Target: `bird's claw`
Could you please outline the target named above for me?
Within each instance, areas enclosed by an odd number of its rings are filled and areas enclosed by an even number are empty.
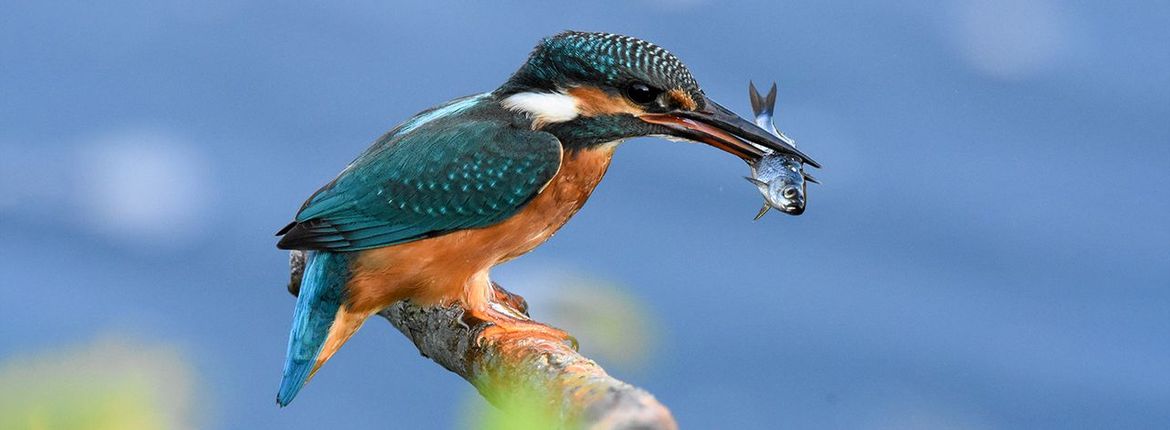
[[[459,316],[455,320],[458,325],[462,328],[467,330],[471,330],[471,326],[467,322],[465,319],[468,315],[468,312],[463,308],[459,308]]]
[[[576,337],[572,335],[565,332],[563,342],[567,342],[566,345],[571,347],[575,351],[579,351],[579,343]]]

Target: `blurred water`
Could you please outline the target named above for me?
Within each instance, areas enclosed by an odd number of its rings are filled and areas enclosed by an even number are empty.
[[[512,73],[539,38],[567,28],[628,33],[662,44],[686,61],[710,97],[746,113],[746,82],[779,81],[778,125],[824,165],[804,216],[750,221],[759,203],[742,163],[710,148],[643,138],[626,143],[589,205],[547,246],[497,271],[496,280],[522,294],[555,294],[555,286],[529,287],[551,269],[593,273],[618,282],[659,318],[660,336],[651,367],[614,373],[651,390],[673,410],[685,428],[1164,428],[1170,425],[1170,321],[1169,124],[1170,110],[1170,6],[1163,2],[719,2],[686,0],[551,5],[542,2],[406,5],[379,2],[303,5],[224,1],[0,2],[0,334],[0,358],[90,339],[108,329],[181,345],[199,371],[217,428],[453,427],[470,387],[422,358],[398,333],[380,322],[371,323],[324,369],[290,409],[273,406],[293,299],[285,292],[286,258],[272,236],[303,200],[377,136],[414,112],[454,97],[492,89]]]

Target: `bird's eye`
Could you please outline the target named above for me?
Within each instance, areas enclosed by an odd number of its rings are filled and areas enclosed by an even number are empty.
[[[632,101],[638,104],[648,104],[656,100],[661,91],[646,84],[639,82],[635,82],[626,87],[626,96]]]

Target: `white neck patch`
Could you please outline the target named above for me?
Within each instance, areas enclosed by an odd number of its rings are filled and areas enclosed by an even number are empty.
[[[550,123],[557,123],[569,121],[575,118],[580,114],[575,97],[562,92],[545,93],[541,92],[524,92],[511,95],[502,101],[502,105],[507,109],[526,113],[533,121],[533,128],[538,129]]]

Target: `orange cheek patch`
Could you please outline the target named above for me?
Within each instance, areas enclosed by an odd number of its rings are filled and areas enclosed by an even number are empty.
[[[622,114],[640,115],[646,112],[619,95],[612,95],[596,87],[576,87],[568,90],[570,95],[576,98],[580,114],[586,116],[598,116]]]
[[[693,110],[697,109],[697,104],[688,92],[679,89],[672,89],[667,92],[668,96],[679,106],[687,110],[693,111]]]

